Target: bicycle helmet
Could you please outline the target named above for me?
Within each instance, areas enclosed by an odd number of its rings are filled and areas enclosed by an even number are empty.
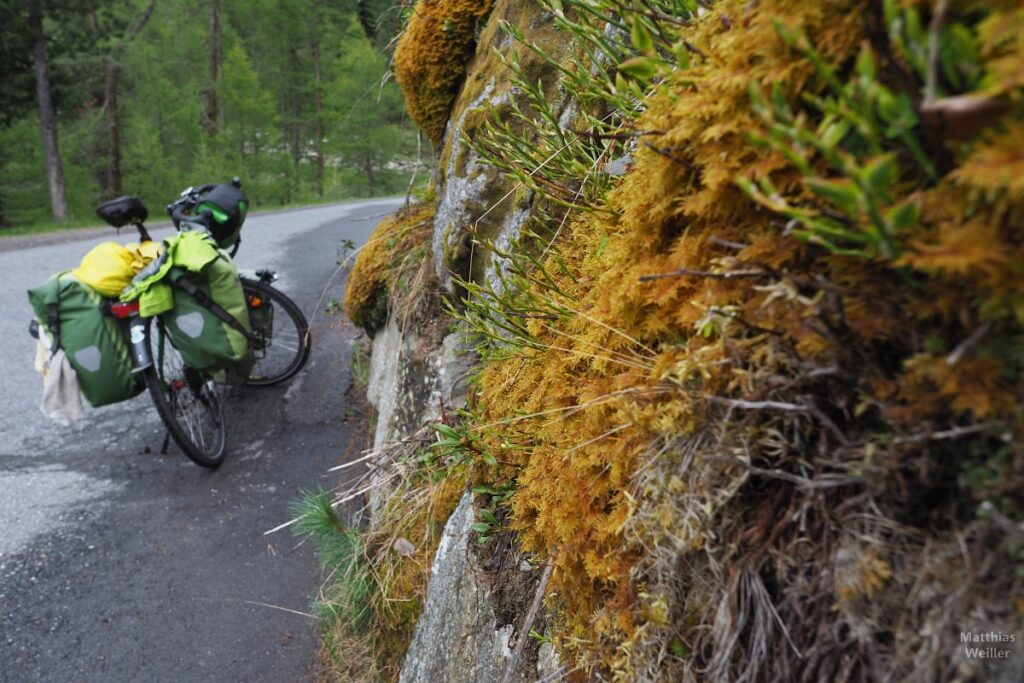
[[[248,197],[240,187],[233,184],[221,184],[215,186],[202,196],[195,210],[195,215],[206,215],[207,228],[221,249],[233,246],[237,241],[249,207]]]

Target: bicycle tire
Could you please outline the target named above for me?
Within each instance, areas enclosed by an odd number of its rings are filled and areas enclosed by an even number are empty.
[[[147,333],[153,365],[143,371],[144,379],[156,409],[168,432],[178,446],[195,464],[212,469],[217,467],[223,462],[226,450],[226,428],[224,416],[223,386],[216,383],[210,375],[200,373],[186,365],[165,331],[161,322],[148,325]]]
[[[311,349],[311,336],[308,322],[297,305],[287,296],[267,283],[243,277],[241,281],[250,313],[250,320],[258,340],[253,346],[254,364],[249,376],[244,384],[248,386],[269,386],[288,380],[300,371],[308,360]],[[284,316],[277,316],[278,311],[284,311]]]

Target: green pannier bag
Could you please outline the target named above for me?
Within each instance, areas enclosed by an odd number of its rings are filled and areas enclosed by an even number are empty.
[[[140,393],[145,388],[141,378],[132,373],[133,365],[126,332],[127,322],[104,313],[105,298],[66,271],[52,277],[43,284],[28,291],[28,296],[40,325],[63,350],[76,373],[81,392],[92,406],[101,406],[126,400]]]
[[[165,252],[139,273],[121,295],[122,301],[139,299],[141,316],[159,318],[167,330],[173,344],[187,365],[199,371],[224,374],[228,382],[245,381],[253,362],[249,339],[251,329],[245,297],[236,267],[228,254],[217,247],[211,237],[205,233],[186,231],[172,236],[164,241]]]
[[[225,253],[208,264],[197,274],[175,266],[170,269],[168,278],[172,285],[173,308],[159,317],[163,320],[174,345],[189,366],[201,371],[227,371],[231,379],[244,380],[252,366],[253,360],[247,335],[251,329],[245,297],[237,271],[233,263]],[[225,312],[235,323],[223,318]]]

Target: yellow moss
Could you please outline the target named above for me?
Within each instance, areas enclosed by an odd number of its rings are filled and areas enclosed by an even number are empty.
[[[836,591],[839,601],[833,609],[841,609],[846,607],[856,600],[863,598],[869,600],[879,592],[893,575],[890,565],[872,548],[868,548],[854,558],[847,558],[840,563],[841,571],[837,571],[836,578]],[[842,552],[852,552],[848,550]]]
[[[353,323],[362,327],[378,327],[386,315],[389,295],[399,277],[427,254],[433,229],[433,217],[437,207],[433,202],[410,206],[381,221],[358,254],[347,281],[344,304],[345,312]]]
[[[771,28],[771,19],[797,13],[809,31],[829,32],[829,56],[840,57],[855,48],[862,26],[847,2],[821,7],[772,2],[728,31],[716,16],[701,21],[690,39],[717,59],[688,71],[684,98],[669,90],[648,100],[649,112],[639,129],[666,131],[652,145],[671,148],[690,163],[684,166],[642,147],[636,154],[636,167],[607,201],[620,218],[607,223],[590,216],[580,217],[559,245],[565,261],[577,264],[572,277],[558,277],[558,285],[585,315],[573,318],[563,331],[546,334],[552,348],[488,367],[483,377],[485,422],[523,413],[549,413],[523,423],[521,435],[504,429],[500,437],[526,439],[534,445],[524,456],[513,503],[516,525],[527,549],[544,552],[557,547],[555,586],[571,625],[582,628],[602,612],[629,608],[626,580],[639,552],[627,542],[623,532],[636,507],[625,493],[636,464],[657,436],[691,433],[709,413],[701,396],[679,397],[696,381],[705,393],[727,393],[737,378],[726,371],[724,347],[692,333],[711,307],[741,303],[750,293],[743,282],[677,277],[641,282],[641,276],[688,268],[705,271],[709,266],[709,236],[751,244],[739,255],[787,264],[805,250],[764,231],[765,215],[752,207],[730,180],[756,164],[762,174],[766,167],[759,155],[748,152],[744,132],[757,124],[748,100],[748,83],[781,81],[796,92],[806,86],[814,68],[793,58]],[[776,321],[782,305],[764,307],[769,295],[759,294],[742,310],[753,322]],[[620,633],[632,619],[608,619],[608,635]],[[739,11],[741,3],[723,3],[722,13]],[[550,410],[585,406],[570,416]],[[709,139],[708,126],[721,124]],[[603,249],[597,247],[603,235],[609,235]],[[800,329],[804,323],[797,314],[793,322]],[[723,78],[733,68],[737,76]]]
[[[405,95],[407,110],[413,122],[426,133],[434,144],[440,144],[453,102],[475,48],[475,34],[478,25],[489,14],[492,4],[491,0],[420,0],[416,4],[409,22],[396,47],[394,62],[395,76]]]
[[[528,327],[544,344],[485,367],[479,409],[487,443],[508,464],[501,476],[516,477],[518,489],[511,502],[515,527],[526,551],[556,555],[553,583],[563,653],[589,667],[616,669],[626,679],[636,674],[629,649],[666,625],[665,612],[707,631],[715,605],[635,600],[655,545],[699,549],[716,541],[715,514],[733,499],[745,478],[710,458],[805,458],[812,445],[787,439],[796,425],[777,415],[751,417],[733,434],[722,402],[798,401],[809,369],[843,368],[844,380],[826,400],[848,429],[874,433],[919,426],[998,418],[1013,426],[1024,388],[1011,363],[986,352],[953,363],[939,353],[915,353],[928,333],[962,341],[986,316],[1008,326],[1024,321],[1024,244],[1020,230],[1024,201],[1019,171],[1024,128],[1014,120],[960,149],[959,167],[932,188],[910,196],[922,207],[921,227],[902,237],[905,257],[897,264],[831,254],[783,235],[784,220],[752,203],[735,185],[737,177],[769,177],[786,192],[801,192],[801,173],[779,155],[751,145],[746,135],[765,126],[750,105],[749,86],[778,86],[791,103],[825,88],[810,61],[784,45],[772,23],[803,27],[829,65],[849,65],[871,28],[870,3],[723,0],[682,34],[697,53],[710,56],[655,89],[635,130],[655,131],[635,153],[635,168],[607,198],[608,214],[576,215],[555,245],[571,276],[553,257],[546,265],[562,297],[539,285],[531,290],[577,312],[566,321],[530,320]],[[1003,22],[989,22],[990,81],[1017,99],[1024,48],[1004,24],[1020,12],[1008,9]],[[892,572],[885,560],[866,555],[855,580],[836,589],[840,600],[885,591]],[[690,447],[686,477],[702,477],[699,491],[677,479],[637,488],[639,470]],[[774,275],[752,279],[680,275],[644,281],[640,277],[686,270],[694,274],[749,269],[753,263]],[[837,447],[825,426],[814,430],[815,447]],[[858,422],[857,402],[886,409]],[[892,370],[894,356],[907,362]]]

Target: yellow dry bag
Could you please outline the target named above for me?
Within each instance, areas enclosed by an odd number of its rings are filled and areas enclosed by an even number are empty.
[[[132,243],[125,246],[112,242],[106,242],[95,247],[86,254],[77,270],[71,271],[75,277],[105,297],[116,298],[131,282],[133,277],[159,253],[161,246],[159,242],[149,242],[140,244]]]

